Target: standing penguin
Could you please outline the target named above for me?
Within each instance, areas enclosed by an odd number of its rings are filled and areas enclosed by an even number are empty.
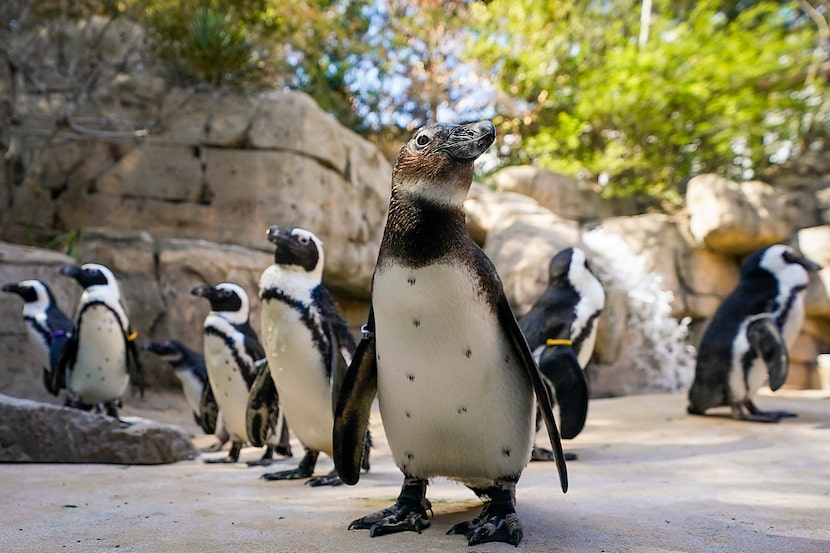
[[[799,333],[804,317],[803,295],[809,280],[809,272],[822,269],[819,265],[803,257],[787,245],[773,245],[752,253],[742,265],[739,283],[717,309],[704,334],[698,350],[694,381],[689,392],[688,413],[703,415],[708,408],[730,405],[733,418],[758,422],[778,422],[781,418],[796,415],[788,412],[763,412],[753,402],[754,394],[768,377],[770,389],[776,390],[785,382],[788,370],[788,350]]]
[[[518,322],[544,374],[552,374],[554,379],[545,383],[555,392],[551,396],[560,406],[561,438],[572,439],[583,429],[587,414],[589,389],[583,372],[592,355],[596,338],[597,322],[605,303],[605,294],[601,284],[592,270],[583,250],[576,246],[559,251],[550,261],[548,287],[531,308]],[[533,460],[551,460],[551,453],[535,446],[533,453]],[[574,369],[574,362],[579,366],[581,370]],[[541,422],[538,413],[537,421]]]
[[[443,476],[467,485],[477,496],[489,499],[478,518],[452,526],[448,533],[465,535],[470,545],[496,541],[518,545],[524,532],[515,510],[515,486],[530,458],[534,429],[535,399],[539,401],[554,449],[562,490],[567,491],[567,472],[547,390],[526,341],[510,309],[499,277],[491,261],[467,234],[462,204],[472,182],[474,161],[495,141],[495,127],[488,121],[463,125],[431,124],[418,129],[400,151],[393,172],[389,211],[374,275],[369,320],[343,384],[335,416],[334,438],[335,464],[344,483],[357,483],[363,442],[375,393],[394,461],[405,476],[401,492],[393,506],[351,522],[350,528],[369,529],[372,536],[404,531],[420,531],[430,525],[426,495],[427,479]]]
[[[218,406],[209,383],[203,355],[187,347],[177,340],[166,340],[161,342],[151,342],[144,345],[143,349],[153,353],[169,363],[180,382],[186,399],[192,410],[196,423],[208,434],[215,434],[220,442],[210,450],[219,450],[230,438],[224,428]]]
[[[250,307],[248,295],[242,287],[235,283],[224,282],[213,286],[200,285],[191,290],[191,294],[209,299],[211,310],[205,318],[203,330],[204,342],[204,359],[209,382],[232,442],[232,446],[227,458],[205,461],[211,463],[232,463],[238,460],[242,446],[249,441],[246,428],[246,411],[249,391],[258,375],[268,371],[264,351],[249,321]],[[269,444],[259,463],[248,464],[269,464],[274,450]],[[283,427],[280,443],[287,445],[288,437],[287,428]],[[268,421],[268,432],[275,432],[277,420]]]
[[[311,477],[320,451],[332,456],[333,413],[339,387],[355,349],[354,341],[331,295],[322,283],[324,260],[323,243],[310,231],[300,228],[282,228],[272,226],[267,229],[267,237],[275,246],[274,263],[264,271],[260,281],[260,297],[262,304],[262,330],[265,349],[273,381],[280,394],[279,403],[291,428],[305,448],[305,455],[297,469],[265,474],[265,480],[284,480]],[[258,424],[260,409],[276,403],[259,398],[259,391],[252,390],[249,412],[249,435],[256,435]],[[337,485],[343,483],[334,469],[330,474],[308,480],[310,486]],[[363,458],[363,468],[368,471],[368,448]]]
[[[2,285],[2,291],[19,295],[23,301],[23,317],[30,343],[34,346],[43,370],[43,381],[47,391],[56,396],[66,387],[65,380],[54,378],[54,371],[59,357],[67,341],[74,331],[74,324],[57,305],[54,295],[46,283],[35,279]]]
[[[76,315],[76,330],[68,340],[58,360],[54,374],[53,387],[57,387],[64,378],[67,388],[85,405],[103,405],[108,415],[118,419],[117,405],[129,382],[131,369],[139,380],[140,391],[143,398],[143,375],[135,341],[137,334],[131,328],[118,283],[112,271],[104,265],[89,263],[80,266],[64,265],[59,268],[60,274],[73,278],[83,289]]]

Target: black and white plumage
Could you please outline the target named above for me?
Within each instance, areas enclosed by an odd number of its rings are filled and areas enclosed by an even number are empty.
[[[324,260],[323,244],[316,235],[305,229],[270,226],[267,230],[267,237],[275,246],[274,263],[265,270],[261,276],[259,293],[262,305],[262,336],[271,376],[279,393],[278,401],[293,432],[305,448],[305,455],[297,469],[265,474],[265,480],[284,480],[311,477],[320,451],[332,456],[333,411],[339,387],[355,348],[354,340],[331,295],[322,283]],[[268,406],[276,406],[277,401],[263,401],[252,390],[249,414],[249,435],[253,436],[261,425],[256,420],[267,418]],[[343,483],[333,470],[329,475],[310,479],[310,485],[337,485]],[[368,450],[363,467],[368,470]],[[264,411],[256,406],[265,406]]]
[[[203,355],[189,348],[177,340],[166,340],[158,342],[151,342],[144,344],[143,349],[155,354],[170,365],[181,384],[184,395],[193,413],[195,422],[208,434],[215,434],[220,442],[211,450],[218,450],[229,440],[229,436],[224,427],[219,409],[209,383]]]
[[[374,396],[378,396],[381,416],[395,463],[404,474],[404,484],[395,505],[352,522],[350,528],[369,529],[372,536],[403,531],[419,531],[429,526],[426,486],[429,479],[441,476],[464,483],[479,496],[490,498],[479,517],[451,528],[449,534],[465,534],[470,545],[494,541],[519,544],[523,531],[515,509],[515,486],[530,458],[537,398],[541,406],[554,450],[563,491],[567,490],[567,472],[548,394],[528,346],[511,311],[494,265],[467,233],[462,205],[472,181],[474,160],[491,145],[495,137],[494,125],[487,121],[465,125],[430,124],[416,131],[400,152],[394,168],[389,212],[373,279],[371,311],[364,338],[359,344],[345,379],[335,415],[335,464],[344,483],[357,483],[362,442]]]
[[[74,331],[74,324],[59,307],[51,290],[42,280],[31,279],[3,285],[2,291],[20,296],[24,303],[22,315],[30,343],[36,352],[43,371],[43,381],[47,391],[56,396],[67,386],[64,380],[55,378],[54,371],[63,348]]]
[[[103,405],[108,415],[118,418],[117,406],[130,381],[130,373],[135,374],[143,397],[143,375],[135,339],[137,335],[131,327],[117,280],[109,268],[101,264],[88,263],[81,266],[65,265],[59,269],[60,274],[73,278],[83,289],[75,318],[75,331],[68,340],[58,360],[54,374],[56,388],[61,379],[65,379],[67,389],[85,406]]]
[[[592,270],[583,250],[576,246],[559,251],[550,261],[548,287],[523,317],[519,320],[519,324],[543,373],[552,375],[553,379],[546,381],[560,410],[561,437],[565,439],[572,439],[582,430],[587,416],[588,400],[588,386],[583,371],[590,360],[595,344],[598,318],[605,304],[605,294],[601,284]],[[534,448],[533,459],[550,460],[550,453],[540,448]]]
[[[753,398],[760,386],[768,379],[770,388],[775,391],[785,382],[788,370],[788,349],[797,337],[804,319],[803,295],[809,280],[809,272],[820,270],[820,266],[797,253],[793,248],[785,245],[773,245],[754,252],[743,263],[739,282],[735,290],[728,295],[717,309],[703,336],[698,351],[694,381],[690,389],[688,412],[692,414],[704,414],[710,407],[731,406],[733,418],[759,422],[778,422],[781,418],[795,414],[785,412],[763,412],[755,406]]]
[[[244,444],[249,441],[246,425],[246,413],[249,391],[260,373],[267,372],[264,350],[250,322],[250,304],[248,295],[239,284],[228,282],[223,282],[214,286],[200,285],[191,290],[191,294],[205,298],[210,302],[211,310],[206,317],[203,325],[204,359],[209,383],[232,443],[228,458],[205,461],[207,462],[236,462]],[[274,450],[269,444],[260,462],[248,464],[269,464]],[[287,428],[282,427],[280,443],[287,445],[288,437]],[[273,420],[267,430],[274,435],[277,421]]]

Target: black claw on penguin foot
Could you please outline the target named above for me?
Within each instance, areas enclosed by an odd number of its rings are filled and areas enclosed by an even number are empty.
[[[390,507],[355,520],[349,525],[348,529],[369,529],[370,537],[374,537],[407,531],[413,531],[420,534],[422,530],[428,528],[431,524],[426,511],[431,508],[430,502],[424,499],[422,504],[414,504],[399,501]]]
[[[338,486],[344,483],[336,472],[337,471],[333,471],[328,474],[324,476],[317,477],[309,479],[306,484],[312,487],[329,486]]]
[[[262,474],[260,478],[267,481],[294,480],[308,478],[312,473],[301,468],[296,469]]]
[[[517,547],[523,536],[523,529],[517,514],[513,510],[493,509],[488,504],[479,516],[471,521],[457,524],[447,531],[447,535],[459,534],[467,536],[469,546],[492,542],[501,542],[510,544]]]

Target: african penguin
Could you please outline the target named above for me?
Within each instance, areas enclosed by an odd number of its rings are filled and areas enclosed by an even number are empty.
[[[372,536],[404,531],[420,531],[430,525],[426,492],[428,479],[441,476],[466,484],[477,496],[489,498],[478,518],[453,526],[448,533],[466,535],[469,545],[497,541],[518,544],[524,532],[515,510],[515,486],[531,456],[537,399],[541,405],[554,449],[563,492],[567,490],[567,472],[549,398],[533,356],[510,309],[500,279],[491,261],[468,235],[462,205],[472,181],[474,161],[495,141],[495,127],[488,121],[464,125],[430,124],[418,129],[402,147],[393,170],[391,203],[374,274],[369,319],[343,384],[335,415],[334,442],[336,468],[346,484],[357,483],[364,435],[375,393],[393,459],[405,477],[401,492],[393,506],[353,521],[348,528],[369,529]]]
[[[752,253],[743,263],[738,285],[724,300],[714,314],[702,338],[698,351],[694,380],[689,392],[688,413],[703,415],[710,407],[731,406],[733,418],[759,422],[778,422],[781,418],[796,415],[786,412],[765,412],[758,409],[752,400],[759,387],[768,379],[770,388],[775,391],[785,382],[788,370],[788,349],[797,337],[804,319],[803,295],[809,280],[809,272],[820,270],[820,266],[798,254],[793,248],[785,245],[772,245]]]
[[[197,424],[208,434],[215,434],[219,442],[208,451],[218,451],[229,439],[211,388],[209,384],[203,355],[189,348],[177,340],[166,340],[158,342],[150,342],[143,345],[142,349],[155,354],[170,365],[181,384],[185,398],[190,406]]]
[[[601,284],[592,270],[583,250],[577,247],[569,247],[555,254],[550,262],[548,287],[524,316],[519,319],[519,324],[537,361],[547,368],[542,372],[551,374],[556,378],[551,381],[544,379],[560,409],[561,437],[567,439],[574,438],[583,428],[587,414],[588,400],[588,387],[583,371],[592,355],[596,338],[597,322],[605,302],[605,294]],[[534,446],[533,460],[551,460],[551,452]],[[537,428],[542,420],[537,413]],[[568,460],[577,458],[571,453]]]
[[[208,459],[208,463],[230,463],[237,462],[242,446],[249,441],[246,425],[246,411],[249,391],[258,375],[267,370],[264,351],[256,334],[250,323],[250,306],[248,294],[239,284],[228,282],[223,282],[214,286],[198,285],[191,290],[191,294],[205,298],[210,302],[211,310],[206,317],[203,325],[204,359],[209,383],[232,443],[228,457],[221,459]],[[269,444],[260,462],[248,464],[269,464],[274,450]],[[268,423],[268,431],[274,433],[275,420]],[[288,438],[287,434],[283,433],[283,444]]]
[[[265,270],[261,276],[259,294],[262,305],[262,335],[271,375],[279,393],[279,403],[292,430],[305,448],[305,455],[297,469],[265,474],[265,480],[284,480],[311,477],[320,451],[332,456],[333,414],[337,391],[354,352],[354,340],[331,295],[322,283],[324,260],[323,243],[310,231],[300,228],[283,228],[272,226],[267,229],[267,239],[275,245],[274,263]],[[328,475],[312,479],[307,482],[313,486],[342,484],[335,470]],[[258,401],[252,389],[252,405],[248,418],[256,417],[256,405],[268,405],[268,402]],[[368,471],[368,449],[363,467]],[[249,426],[249,435],[256,434]]]
[[[74,330],[74,324],[58,306],[54,296],[47,284],[40,280],[33,279],[3,285],[2,291],[20,296],[23,301],[23,319],[27,330],[29,341],[34,348],[43,370],[43,381],[47,391],[56,396],[66,387],[65,380],[54,378],[54,370],[64,346]]]
[[[73,278],[83,289],[75,318],[75,331],[68,340],[58,360],[54,374],[57,382],[65,378],[67,388],[86,406],[102,404],[108,415],[118,419],[117,406],[130,381],[130,372],[135,373],[143,398],[143,375],[135,341],[137,335],[131,327],[117,280],[109,268],[100,264],[88,263],[81,266],[64,265],[59,268],[60,274]]]

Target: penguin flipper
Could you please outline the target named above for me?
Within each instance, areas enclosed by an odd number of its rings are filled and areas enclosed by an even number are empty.
[[[358,482],[364,453],[364,446],[367,434],[372,403],[377,393],[377,364],[373,313],[370,309],[369,319],[364,330],[364,336],[356,348],[355,354],[343,379],[334,414],[333,442],[334,464],[343,482],[351,486]]]
[[[770,388],[774,391],[780,388],[785,382],[788,372],[788,357],[787,346],[781,333],[774,321],[768,315],[757,319],[749,324],[747,328],[747,337],[752,348],[763,360],[767,367]]]
[[[219,414],[219,407],[214,396],[210,383],[206,381],[200,400],[200,415],[197,420],[200,427],[208,434],[213,434],[216,432]]]
[[[561,426],[561,438],[566,439],[571,439],[577,436],[583,428],[587,417],[588,405],[588,388],[584,373],[579,364],[578,360],[572,347],[565,345],[548,346],[543,352],[539,362],[539,368],[543,376],[552,384],[555,395],[556,402],[559,406]]]
[[[53,377],[57,365],[64,348],[70,338],[71,333],[52,333],[55,334],[51,337],[49,347],[49,367],[44,369],[44,383],[47,389],[52,395],[57,396],[61,389],[66,388],[65,378],[63,377],[56,379]]]
[[[331,370],[330,379],[332,411],[333,413],[336,409],[341,390],[349,365],[341,349],[341,343],[335,330],[330,323],[325,323],[325,330],[330,342],[330,353],[329,366]]]
[[[514,352],[518,354],[532,383],[538,406],[544,418],[553,450],[561,487],[563,492],[567,492],[568,486],[567,470],[559,432],[553,415],[550,397],[537,365],[533,358],[526,340],[511,310],[506,297],[502,291],[497,301],[497,315],[500,326],[506,330]]]
[[[275,384],[271,376],[267,363],[264,362],[250,387],[246,412],[246,430],[251,444],[257,447],[265,446],[273,428],[273,422],[278,418],[279,410],[279,395]]]
[[[66,375],[68,366],[73,365],[77,356],[78,344],[78,339],[77,334],[73,333],[67,339],[60,352],[58,353],[56,362],[51,372],[51,385],[46,388],[56,396],[59,390],[66,387]]]
[[[132,381],[137,382],[140,393],[140,397],[144,397],[144,388],[145,386],[143,368],[140,360],[138,347],[136,341],[137,333],[131,329],[126,339],[127,349],[127,358],[128,371],[130,372]]]

